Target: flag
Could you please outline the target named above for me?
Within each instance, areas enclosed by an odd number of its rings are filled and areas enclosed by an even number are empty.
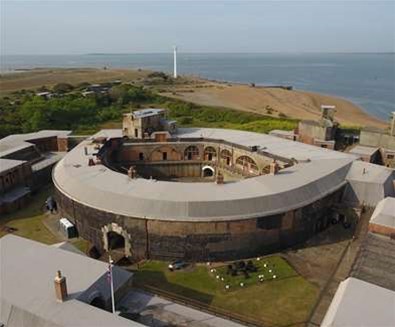
[[[107,280],[110,285],[112,281],[112,266],[111,261],[108,266],[107,276]]]

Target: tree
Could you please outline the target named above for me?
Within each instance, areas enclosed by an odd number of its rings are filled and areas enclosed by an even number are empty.
[[[61,93],[62,94],[67,93],[73,90],[74,88],[71,84],[65,83],[58,83],[53,87],[53,91],[57,93]]]

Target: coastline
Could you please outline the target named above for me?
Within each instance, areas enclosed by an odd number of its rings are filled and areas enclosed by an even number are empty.
[[[276,87],[270,87],[262,85],[253,86],[246,84],[221,81],[215,81],[204,79],[190,75],[181,77],[180,82],[172,85],[161,86],[160,93],[166,96],[198,104],[222,107],[278,117],[286,116],[290,118],[318,120],[320,113],[320,105],[325,104],[335,105],[337,109],[336,118],[341,124],[356,126],[371,126],[379,128],[386,128],[387,122],[370,115],[351,101],[341,98],[303,90],[288,90]],[[26,70],[17,70],[6,74],[2,73],[0,78],[2,96],[23,89],[36,89],[44,85],[50,87],[61,82],[65,83],[76,84],[84,82],[95,83],[107,82],[113,80],[122,80],[123,82],[140,81],[147,77],[152,71],[131,69],[68,68],[35,68]]]

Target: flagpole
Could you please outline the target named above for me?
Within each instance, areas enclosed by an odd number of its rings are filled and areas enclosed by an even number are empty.
[[[111,293],[112,305],[112,313],[115,314],[115,304],[114,293],[113,276],[113,269],[112,271],[113,264],[112,266],[113,260],[111,259],[111,255],[109,255],[109,260],[110,278]]]

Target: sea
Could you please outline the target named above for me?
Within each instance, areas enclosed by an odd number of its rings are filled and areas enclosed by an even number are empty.
[[[356,104],[369,114],[384,120],[388,120],[391,112],[395,111],[395,53],[286,53],[185,53],[179,52],[177,58],[178,74],[193,75],[208,79],[244,83],[254,83],[258,85],[289,85],[296,89],[316,92],[341,97],[349,100]],[[97,67],[141,69],[148,69],[172,73],[173,67],[173,53],[148,53],[146,54],[96,54],[74,55],[3,55],[0,59],[0,69],[2,73],[18,70],[37,68],[60,67],[64,68],[79,67]]]

